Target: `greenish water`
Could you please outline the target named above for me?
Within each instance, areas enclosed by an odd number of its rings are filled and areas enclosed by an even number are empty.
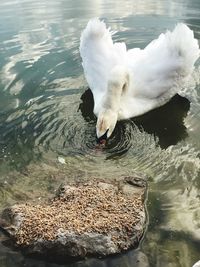
[[[199,63],[191,81],[182,92],[182,97],[177,96],[165,106],[139,118],[118,123],[115,132],[103,151],[95,151],[95,119],[92,113],[92,97],[87,91],[87,85],[84,79],[78,50],[80,34],[89,19],[97,16],[103,18],[111,28],[118,31],[114,36],[114,40],[126,42],[129,48],[144,47],[166,29],[172,29],[177,22],[184,22],[194,31],[196,39],[200,39],[200,0],[138,0],[134,1],[66,0],[1,0],[0,5],[0,202],[1,208],[14,203],[50,197],[61,183],[74,179],[102,178],[111,179],[121,175],[131,175],[135,172],[148,174],[149,189],[147,207],[149,218],[149,225],[139,248],[118,256],[102,260],[90,259],[73,264],[69,263],[61,266],[80,267],[115,266],[124,267],[146,266],[167,267],[189,267],[200,258],[200,136],[200,78]],[[0,267],[35,266],[55,267],[59,265],[25,257],[0,243]],[[136,264],[136,258],[139,253],[144,260]],[[65,164],[61,163],[64,158]]]

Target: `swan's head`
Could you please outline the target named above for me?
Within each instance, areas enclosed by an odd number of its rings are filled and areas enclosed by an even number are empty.
[[[98,141],[105,140],[110,137],[116,125],[117,121],[117,113],[113,111],[110,109],[106,109],[99,113],[99,114],[96,127],[96,132],[98,140]]]

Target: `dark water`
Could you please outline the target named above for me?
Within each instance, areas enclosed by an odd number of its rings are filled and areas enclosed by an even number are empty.
[[[0,208],[17,202],[50,197],[61,183],[73,179],[96,177],[111,179],[120,175],[130,175],[137,171],[149,175],[149,190],[147,206],[149,217],[149,226],[137,251],[130,251],[125,254],[103,260],[90,259],[73,264],[67,263],[61,266],[86,267],[101,267],[105,266],[114,267],[156,266],[163,267],[189,267],[200,258],[200,142],[200,78],[199,63],[191,81],[182,92],[180,96],[176,96],[165,106],[136,119],[118,123],[114,134],[103,151],[95,151],[95,118],[91,111],[92,107],[92,99],[84,79],[78,50],[80,34],[89,19],[97,16],[103,18],[113,29],[119,31],[113,36],[116,41],[125,41],[129,48],[144,47],[166,29],[172,29],[177,22],[184,22],[194,31],[196,39],[200,39],[200,0],[138,0],[134,1],[66,0],[1,0],[0,5],[0,174]],[[28,266],[54,267],[58,265],[25,257],[1,244],[0,249],[0,267]],[[135,259],[139,253],[141,261],[139,266]]]

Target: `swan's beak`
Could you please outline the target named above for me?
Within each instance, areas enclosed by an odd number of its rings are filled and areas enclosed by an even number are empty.
[[[105,144],[108,137],[107,138],[107,134],[109,130],[108,128],[107,130],[101,137],[97,138],[97,143],[99,144],[103,144],[104,145]]]

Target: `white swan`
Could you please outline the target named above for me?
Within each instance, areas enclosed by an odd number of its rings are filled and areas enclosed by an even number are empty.
[[[193,31],[188,28],[185,24],[179,23],[172,32],[168,31],[164,34],[161,34],[157,39],[153,41],[143,50],[138,48],[127,50],[125,43],[113,43],[112,38],[112,32],[106,27],[105,23],[97,19],[91,19],[88,23],[81,36],[80,43],[80,52],[82,59],[82,63],[86,79],[93,94],[94,100],[94,113],[97,117],[96,133],[98,138],[105,137],[110,137],[115,127],[117,120],[125,119],[143,114],[166,103],[171,97],[177,93],[181,83],[182,85],[192,72],[194,65],[200,54],[198,42],[194,37]]]

